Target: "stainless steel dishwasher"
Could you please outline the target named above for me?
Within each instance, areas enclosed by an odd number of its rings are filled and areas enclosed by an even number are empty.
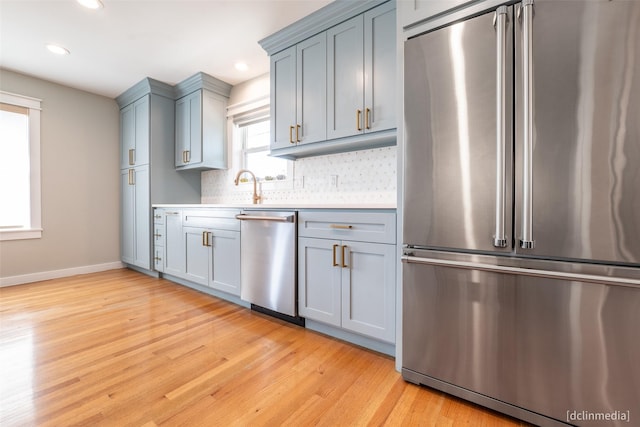
[[[295,323],[301,324],[303,320],[298,317],[297,302],[296,258],[297,216],[296,211],[259,211],[247,210],[236,216],[241,222],[241,299],[251,303],[252,309],[276,316]]]

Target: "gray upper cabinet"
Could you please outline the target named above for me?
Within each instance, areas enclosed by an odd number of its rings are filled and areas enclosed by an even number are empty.
[[[210,169],[227,169],[226,116],[226,109],[231,86],[224,82],[202,73],[198,73],[175,86],[176,95],[175,108],[175,167],[180,170],[193,169],[203,170]]]
[[[202,91],[197,91],[176,101],[175,123],[176,127],[176,140],[175,144],[176,150],[175,157],[176,163],[176,167],[187,167],[202,163],[202,131],[201,127],[202,107]]]
[[[146,95],[121,110],[121,156],[120,169],[124,169],[149,163],[149,120],[150,96]]]
[[[272,114],[271,121],[272,130],[271,141],[271,149],[277,149],[325,140],[326,136],[326,68],[325,64],[326,52],[326,35],[321,33],[283,51],[271,57],[271,71]]]
[[[329,72],[328,86],[329,118],[328,122],[329,128],[327,133],[330,140],[362,133],[364,94],[364,79],[363,16],[361,15],[328,30],[327,35],[329,42],[327,64]]]
[[[327,66],[329,71],[328,86],[329,125],[328,138],[333,139],[396,128],[395,105],[396,57],[395,40],[395,4],[387,3],[328,30],[327,37],[329,41]]]
[[[396,71],[396,38],[395,1],[368,0],[356,2],[335,2],[260,42],[262,46],[271,56],[271,100],[272,130],[271,155],[296,158],[391,145],[396,143],[395,91]]]
[[[270,57],[271,69],[270,81],[271,89],[271,149],[287,148],[292,144],[293,136],[290,132],[291,128],[296,122],[296,47],[294,46]]]
[[[364,100],[365,122],[363,127],[365,132],[376,132],[396,128],[396,12],[394,3],[388,3],[364,13]]]
[[[326,52],[326,35],[322,33],[296,45],[296,84],[297,92],[296,115],[297,119],[295,133],[296,143],[300,144],[318,142],[326,139],[326,111],[327,99],[325,91],[327,75],[325,64]]]

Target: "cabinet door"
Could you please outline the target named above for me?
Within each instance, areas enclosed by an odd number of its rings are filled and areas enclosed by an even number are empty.
[[[185,253],[183,240],[182,219],[182,213],[178,210],[165,211],[165,236],[164,273],[174,275],[180,277],[184,277],[185,265]]]
[[[120,112],[120,151],[121,155],[120,168],[122,170],[134,166],[134,154],[133,150],[135,149],[135,118],[134,105],[132,104],[123,108]]]
[[[120,113],[121,139],[121,159],[120,168],[123,169],[149,163],[150,126],[149,103],[149,97],[148,95],[123,108]]]
[[[270,60],[271,64],[270,68],[271,72],[270,80],[271,90],[271,149],[285,148],[295,143],[293,134],[295,129],[296,119],[296,46],[290,48],[271,56]]]
[[[344,263],[346,267],[342,268],[342,328],[389,342],[394,342],[395,338],[395,245],[368,243],[345,241],[341,250],[345,255]]]
[[[123,169],[120,174],[121,188],[121,261],[128,264],[133,264],[135,247],[134,245],[135,235],[135,193],[133,185],[131,184],[132,176],[129,169]]]
[[[175,144],[176,150],[175,156],[176,167],[202,163],[202,91],[197,91],[176,101],[176,140]]]
[[[297,110],[294,134],[298,143],[309,143],[326,140],[326,73],[326,33],[321,33],[298,44],[296,57],[297,61]]]
[[[240,296],[240,232],[223,230],[212,230],[209,241],[212,249],[212,255],[213,259],[211,264],[210,281],[210,287],[238,296]]]
[[[364,110],[363,112],[364,96],[363,68],[364,64],[363,53],[363,16],[361,15],[332,28],[327,31],[327,64],[328,76],[327,80],[328,104],[328,120],[327,139],[334,139],[363,133]]]
[[[211,255],[209,246],[205,245],[205,235],[209,231],[203,228],[183,227],[184,236],[185,272],[184,278],[196,283],[207,286],[209,283],[209,276]]]
[[[148,164],[133,169],[133,187],[135,201],[134,216],[135,225],[134,252],[133,264],[148,270],[151,269],[151,256],[152,252],[151,231],[152,223],[151,219],[150,190],[150,177]]]
[[[364,56],[365,60],[364,71],[365,84],[364,89],[364,126],[365,132],[370,132],[396,128],[396,20],[395,5],[391,1],[369,11],[364,14]]]
[[[298,238],[298,272],[299,276],[298,285],[299,294],[298,296],[299,312],[301,316],[337,326],[341,326],[341,287],[340,246],[339,241],[326,239],[304,238]]]
[[[149,164],[150,136],[150,95],[146,95],[133,104],[135,117],[135,149],[133,156],[135,166]]]

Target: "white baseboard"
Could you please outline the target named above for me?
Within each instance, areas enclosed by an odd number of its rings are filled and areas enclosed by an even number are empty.
[[[124,264],[120,262],[112,262],[110,263],[106,263],[58,270],[41,272],[9,277],[0,277],[0,287],[4,287],[29,283],[46,280],[72,276],[80,274],[85,274],[115,269],[124,268]]]

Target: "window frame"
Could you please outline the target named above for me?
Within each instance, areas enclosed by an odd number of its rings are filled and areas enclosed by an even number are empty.
[[[262,97],[253,99],[248,101],[232,105],[227,108],[227,116],[230,122],[232,139],[232,149],[238,153],[239,168],[246,169],[246,154],[263,151],[270,152],[270,145],[267,145],[265,150],[258,148],[245,149],[246,126],[255,123],[268,120],[271,128],[273,124],[270,114],[270,97],[267,95]],[[293,186],[294,166],[292,161],[287,161],[287,178],[283,180],[268,181],[264,180],[259,181],[262,189],[265,184],[267,188],[287,188]],[[244,182],[239,185],[252,184],[249,182]]]
[[[30,222],[29,227],[11,228],[0,229],[0,241],[13,240],[37,239],[42,237],[41,214],[41,156],[40,149],[41,137],[40,133],[41,129],[41,99],[34,98],[2,91],[0,91],[0,103],[12,105],[28,109],[29,143],[30,173]]]

